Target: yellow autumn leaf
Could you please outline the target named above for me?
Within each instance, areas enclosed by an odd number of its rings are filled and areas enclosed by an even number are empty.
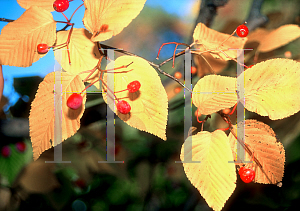
[[[187,161],[183,162],[184,170],[188,178],[191,182],[198,190],[209,206],[214,210],[221,210],[224,205],[233,192],[236,186],[236,175],[235,164],[228,161],[233,161],[232,154],[228,138],[224,132],[220,130],[217,130],[212,133],[205,131],[200,132],[196,135],[190,136],[186,139],[182,147],[180,157],[182,161],[184,161],[184,148],[188,146],[188,153],[185,157],[192,157],[192,161],[199,161],[202,163],[192,163]]]
[[[84,15],[83,22],[86,28],[93,34],[92,41],[104,41],[120,33],[140,12],[142,10],[146,0],[93,0],[85,0],[84,3],[86,10]]]
[[[33,149],[33,156],[35,161],[39,157],[41,153],[50,148],[54,146],[54,129],[55,127],[54,122],[55,118],[54,111],[54,86],[56,83],[55,78],[55,74],[61,74],[62,94],[62,123],[61,127],[62,135],[62,141],[70,137],[75,134],[80,127],[80,119],[83,114],[86,97],[83,98],[83,104],[80,109],[74,110],[70,109],[67,105],[67,100],[70,95],[74,92],[81,92],[85,87],[81,79],[78,75],[74,75],[70,73],[57,71],[48,74],[40,84],[36,95],[34,100],[31,105],[31,108],[29,118],[30,135]]]
[[[37,6],[46,10],[50,12],[54,11],[53,5],[54,1],[55,0],[17,0],[18,4],[25,9],[29,9],[32,6]]]
[[[300,63],[290,59],[272,59],[257,64],[246,70],[244,74],[245,88],[245,108],[250,111],[255,112],[262,116],[269,116],[270,119],[275,120],[284,118],[292,115],[300,110],[300,98],[296,96],[300,93],[299,79],[300,77]]]
[[[27,67],[32,65],[32,63],[38,61],[43,55],[38,54],[37,49],[37,45],[41,43],[49,44],[47,45],[51,47],[54,43],[56,38],[56,22],[54,21],[51,13],[43,9],[36,6],[33,6],[27,10],[16,20],[4,26],[1,32],[0,39],[0,64],[5,65],[23,67]]]
[[[166,92],[156,71],[149,65],[147,61],[141,58],[132,56],[121,56],[115,60],[114,67],[116,68],[133,63],[126,68],[115,70],[115,72],[128,71],[127,73],[114,73],[114,91],[120,91],[126,89],[128,84],[133,81],[138,80],[141,85],[140,90],[134,93],[130,93],[127,91],[115,93],[116,97],[127,101],[131,107],[131,111],[127,114],[123,114],[118,111],[110,105],[112,110],[125,122],[129,125],[140,130],[153,134],[166,141],[166,130],[168,110],[168,100]],[[107,93],[103,90],[103,98],[107,104]],[[104,81],[107,81],[107,74],[113,74],[111,73],[104,74]],[[108,96],[113,96],[110,92]],[[115,105],[118,103],[115,99]]]
[[[294,40],[300,37],[300,28],[298,25],[292,24],[287,24],[273,30],[269,30],[261,28],[256,29],[256,30],[249,34],[248,38],[248,42],[259,42],[259,47],[258,45],[257,51],[262,52],[268,52],[285,45]]]
[[[234,49],[243,49],[244,45],[247,40],[247,38],[243,38],[231,36],[231,38],[229,34],[222,33],[209,28],[202,23],[199,23],[196,27],[193,34],[194,41],[195,43],[200,45],[200,44],[207,50],[213,50],[209,53],[216,58],[220,58],[226,60],[230,60],[233,58],[237,58],[238,54],[236,50],[231,50]],[[224,53],[221,52],[216,49],[221,49]],[[229,39],[225,42],[223,42],[227,39]]]
[[[283,146],[276,138],[274,131],[267,125],[263,123],[256,120],[245,120],[245,122],[239,122],[240,126],[245,132],[245,143],[249,146],[250,150],[254,153],[255,158],[259,161],[262,166],[263,172],[257,164],[254,165],[255,175],[254,182],[259,183],[270,184],[276,184],[282,181],[284,171],[285,155],[285,151]],[[235,124],[233,127],[234,136],[231,132],[229,135],[229,139],[235,155],[236,144],[240,144],[236,139],[237,131],[237,127]],[[239,159],[243,159],[246,161],[251,161],[252,156],[245,152],[245,157]]]
[[[197,83],[193,89],[193,93],[192,98],[193,104],[198,108],[200,113],[206,115],[211,114],[218,111],[222,109],[229,108],[237,103],[236,84],[236,78],[229,77],[216,75],[207,75],[200,79]]]
[[[93,43],[90,39],[92,35],[85,29],[81,28],[74,28],[71,37],[69,45],[69,50],[70,54],[71,64],[69,64],[69,60],[66,46],[62,48],[62,53],[58,53],[54,50],[56,59],[61,65],[64,70],[73,74],[78,74],[81,72],[88,70],[92,70],[97,64],[100,57],[100,54],[95,43]],[[67,41],[70,29],[67,31],[61,31],[57,33],[57,45],[65,43]],[[89,74],[89,73],[80,74],[80,78],[85,79]],[[62,56],[62,58],[59,57]]]

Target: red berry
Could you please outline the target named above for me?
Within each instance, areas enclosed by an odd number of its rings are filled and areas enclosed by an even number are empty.
[[[47,53],[49,49],[48,50],[48,45],[43,43],[42,44],[38,44],[37,49],[38,53],[43,54]]]
[[[15,145],[16,149],[20,152],[24,152],[26,149],[26,144],[23,142],[17,142]]]
[[[197,68],[193,66],[191,68],[191,74],[195,74],[197,72]]]
[[[285,57],[287,58],[291,58],[292,56],[292,55],[291,51],[286,51],[284,54]]]
[[[181,92],[182,87],[176,87],[174,90],[175,93],[177,94]]]
[[[74,93],[68,98],[67,102],[67,106],[70,108],[75,110],[81,107],[83,99],[83,98],[80,94]]]
[[[137,81],[133,81],[127,85],[127,88],[130,93],[133,93],[139,90],[141,86],[140,82],[136,80]]]
[[[58,12],[62,12],[66,11],[69,7],[69,1],[67,0],[56,0],[53,4],[53,6],[54,10]]]
[[[175,72],[174,77],[178,79],[181,79],[182,78],[182,74],[179,72]]]
[[[82,189],[86,187],[86,183],[85,180],[84,180],[80,178],[75,181],[74,182],[76,186]]]
[[[242,167],[239,169],[239,173],[241,180],[242,178],[242,181],[246,183],[250,183],[255,177],[255,171],[249,168]]]
[[[131,109],[131,107],[127,101],[122,100],[118,102],[117,105],[117,109],[120,113],[125,114],[129,113]]]
[[[226,108],[222,110],[223,113],[227,115],[228,114],[232,111],[228,108]]]
[[[4,146],[3,148],[2,146],[1,153],[2,157],[6,158],[10,156],[11,152],[10,147],[8,146]]]
[[[241,167],[239,170],[238,174],[239,173],[240,176],[241,172],[243,172],[246,168],[245,167]]]
[[[241,26],[240,24],[237,28],[236,32],[239,37],[246,37],[248,35],[249,31],[247,26],[243,24]]]

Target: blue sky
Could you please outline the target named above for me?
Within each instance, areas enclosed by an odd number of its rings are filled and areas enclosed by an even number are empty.
[[[14,104],[18,100],[20,96],[15,92],[12,85],[13,83],[13,78],[33,76],[38,76],[43,77],[54,70],[54,64],[55,64],[53,51],[49,51],[46,56],[41,59],[33,64],[32,66],[24,68],[21,67],[3,66],[3,73],[5,82],[3,94],[4,96],[9,97],[10,106]],[[146,5],[154,8],[159,7],[163,8],[167,13],[173,14],[177,15],[182,18],[189,15],[188,14],[190,11],[189,7],[191,7],[194,2],[200,1],[198,0],[147,0]],[[14,20],[20,17],[25,10],[19,6],[16,0],[0,0],[0,18],[5,18]],[[84,7],[81,7],[78,11],[74,17],[72,22],[76,22],[75,27],[78,28],[84,27],[81,20],[82,20],[84,12]],[[75,0],[70,3],[70,7],[65,13],[69,18],[72,13],[82,2],[81,0]],[[64,20],[63,16],[59,13],[55,12],[52,12],[55,20]],[[0,32],[7,23],[0,21]],[[62,28],[65,25],[61,24],[57,24],[58,29]]]

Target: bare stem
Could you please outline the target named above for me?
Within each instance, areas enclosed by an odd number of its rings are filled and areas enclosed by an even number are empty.
[[[15,20],[3,18],[0,18],[0,21],[5,22],[13,22]]]

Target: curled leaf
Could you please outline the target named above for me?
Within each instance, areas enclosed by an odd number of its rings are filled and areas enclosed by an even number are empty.
[[[214,58],[210,53],[204,53],[200,55],[194,55],[194,61],[197,68],[197,75],[200,79],[201,78],[206,75],[214,73],[214,74],[218,74],[219,73],[227,66],[228,62],[223,60]]]
[[[188,137],[182,147],[180,157],[183,162],[184,160],[184,148],[188,146],[190,150],[186,156],[192,157],[192,161],[199,161],[202,163],[193,163],[186,161],[183,164],[184,170],[188,178],[194,186],[195,186],[211,208],[215,210],[221,210],[225,203],[233,192],[236,186],[236,180],[235,165],[232,161],[232,155],[229,143],[228,138],[224,132],[220,130],[217,130],[212,133],[205,131],[199,132],[198,134]]]
[[[211,114],[220,110],[223,109],[232,107],[237,101],[236,86],[236,78],[222,76],[216,75],[207,75],[200,79],[195,86],[193,90],[192,100],[194,105],[198,108],[200,113],[206,115]]]
[[[300,110],[300,98],[296,96],[300,93],[299,79],[300,77],[300,63],[290,59],[272,59],[257,64],[246,70],[244,74],[245,88],[245,108],[250,111],[255,112],[263,116],[269,116],[271,120],[281,119],[292,115]]]
[[[263,123],[256,120],[245,120],[245,122],[239,122],[240,126],[243,130],[245,127],[245,144],[247,144],[257,160],[262,165],[262,169],[257,165],[255,165],[255,175],[254,182],[268,184],[276,184],[282,181],[284,171],[285,155],[285,151],[283,146],[276,138],[274,131],[267,125]],[[237,134],[237,126],[233,125],[233,130],[235,134],[230,133],[229,138],[234,155],[236,158],[235,154],[236,144],[240,144],[236,139],[235,135]],[[247,153],[245,153],[245,161],[249,161],[253,158]]]
[[[55,117],[54,108],[59,109],[57,101],[54,107],[54,86],[56,83],[55,78],[56,80],[55,74],[61,74],[62,94],[62,119],[61,124],[62,141],[70,137],[75,134],[80,127],[80,119],[83,114],[86,97],[83,98],[83,102],[81,108],[74,110],[70,109],[67,105],[67,100],[70,95],[74,92],[78,92],[82,91],[85,87],[82,81],[78,75],[74,75],[66,72],[60,72],[56,71],[48,74],[40,84],[36,95],[31,105],[29,120],[30,134],[33,150],[33,156],[35,161],[39,157],[42,152],[54,146],[54,128],[60,125],[55,125]]]
[[[116,105],[113,109],[113,105],[109,105],[114,112],[125,122],[129,125],[140,130],[153,134],[166,141],[166,129],[168,110],[168,100],[166,92],[156,71],[149,65],[147,61],[141,58],[132,56],[121,56],[116,59],[114,66],[116,68],[131,64],[126,68],[122,68],[114,71],[122,73],[114,73],[114,87],[115,95],[120,99],[125,100],[131,105],[131,111],[127,114],[123,114],[118,111]],[[127,85],[131,82],[136,80],[139,81],[141,85],[140,89],[132,94],[127,91],[117,92],[122,90],[127,89]],[[107,94],[106,90],[103,90],[103,98],[107,104]],[[107,82],[107,74],[113,74],[111,73],[105,73],[104,78],[105,82]],[[108,96],[113,97],[109,91]],[[115,104],[118,104],[115,99]]]
[[[85,0],[84,3],[86,9],[83,20],[85,27],[93,34],[92,41],[104,41],[120,33],[140,12],[145,4],[146,0],[113,0],[115,1],[107,0]]]
[[[261,28],[256,29],[256,30],[249,34],[248,38],[248,42],[259,42],[259,45],[257,51],[262,52],[268,52],[285,45],[294,40],[300,37],[300,28],[298,25],[292,24],[287,24],[273,30],[268,30]]]
[[[41,56],[37,51],[37,44],[44,43],[51,47],[54,43],[56,38],[56,22],[54,21],[51,13],[43,9],[36,6],[32,6],[27,10],[16,20],[4,26],[1,32],[0,39],[0,62],[2,65],[6,65],[22,67],[26,67],[31,66],[33,62],[35,62],[39,60]]]
[[[226,60],[230,60],[233,58],[237,58],[238,54],[236,50],[232,50],[235,49],[243,49],[244,45],[247,40],[247,38],[234,37],[227,34],[222,33],[209,28],[202,23],[199,23],[196,27],[194,31],[193,37],[196,44],[200,44],[207,50],[213,50],[209,53],[216,58],[220,58]],[[223,53],[216,49],[220,49],[225,53]],[[228,40],[225,42],[223,41]]]

